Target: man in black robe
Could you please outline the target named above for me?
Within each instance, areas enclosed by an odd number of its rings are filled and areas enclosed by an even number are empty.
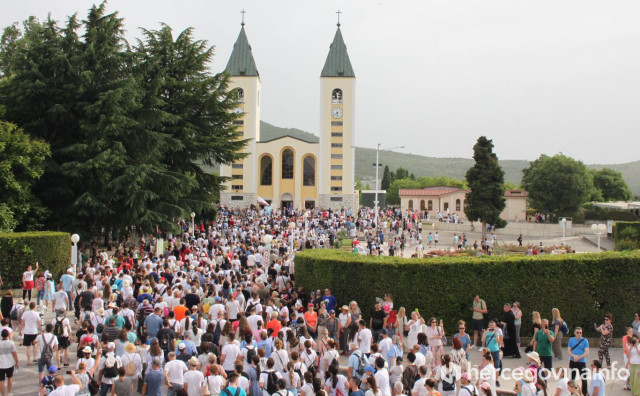
[[[503,356],[506,357],[511,356],[516,358],[520,358],[520,352],[518,347],[516,343],[516,337],[515,316],[512,311],[510,304],[506,303],[504,307],[503,319],[501,323],[503,327],[504,337],[504,341]]]

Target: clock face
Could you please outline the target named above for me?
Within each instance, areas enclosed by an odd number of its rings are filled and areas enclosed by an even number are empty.
[[[334,107],[333,109],[332,107],[331,113],[332,117],[337,119],[341,118],[343,113],[342,108],[338,107]]]

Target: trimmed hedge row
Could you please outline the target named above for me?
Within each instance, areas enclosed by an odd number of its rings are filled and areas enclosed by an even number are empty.
[[[616,250],[631,250],[640,248],[640,222],[627,222],[619,221],[613,224],[613,237]]]
[[[407,317],[414,308],[418,308],[425,319],[432,316],[443,319],[447,333],[451,334],[457,330],[456,322],[461,319],[467,321],[467,329],[471,329],[471,307],[474,294],[478,293],[487,303],[490,318],[502,319],[504,302],[520,302],[523,311],[522,336],[528,336],[532,327],[531,314],[534,310],[540,312],[543,318],[551,318],[551,308],[558,308],[569,327],[582,326],[587,336],[597,336],[592,323],[602,323],[605,313],[613,313],[615,334],[620,336],[633,319],[634,314],[640,307],[640,252],[607,252],[596,254],[525,256],[452,257],[407,259],[392,257],[362,256],[330,249],[314,249],[296,254],[295,276],[297,286],[302,286],[305,291],[331,288],[340,305],[356,300],[368,320],[376,298],[390,292],[393,297],[395,309],[406,307]]]
[[[47,269],[54,275],[56,280],[70,265],[71,251],[70,234],[62,232],[48,232],[4,233],[0,233],[0,269],[4,284],[3,288],[22,288],[22,274],[29,265],[35,266],[35,262],[39,262],[39,268],[43,270]]]

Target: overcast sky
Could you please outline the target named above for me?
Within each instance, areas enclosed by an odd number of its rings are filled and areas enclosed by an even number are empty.
[[[240,28],[241,9],[246,9],[246,30],[261,77],[262,85],[262,119],[281,127],[293,127],[319,134],[319,76],[336,29],[336,11],[340,8],[343,34],[357,78],[356,119],[356,145],[364,147],[405,145],[403,152],[439,157],[471,157],[474,141],[483,134],[494,140],[499,158],[535,160],[542,153],[553,155],[560,152],[589,163],[621,163],[640,159],[637,152],[640,141],[640,0],[489,1],[307,0],[110,0],[108,8],[124,17],[130,41],[139,36],[139,27],[156,28],[164,21],[177,32],[192,25],[197,39],[205,39],[217,48],[212,71],[223,71]],[[1,7],[0,24],[4,26],[32,15],[44,19],[49,11],[54,19],[63,20],[77,10],[82,18],[93,2],[64,0],[48,1],[20,0]]]

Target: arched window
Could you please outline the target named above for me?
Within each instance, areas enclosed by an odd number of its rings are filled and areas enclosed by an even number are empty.
[[[281,179],[293,179],[294,171],[294,157],[292,149],[285,149],[282,154],[282,168]]]
[[[430,211],[433,210],[433,202],[432,200],[428,200],[427,209],[428,210]]]
[[[408,203],[408,209],[411,210],[413,209],[413,200],[409,200]]]
[[[420,203],[420,210],[425,210],[425,200],[421,200]]]
[[[262,156],[260,163],[260,170],[261,180],[260,184],[266,186],[272,185],[272,161],[271,157],[267,156]]]
[[[315,158],[311,156],[306,156],[303,160],[303,186],[315,186],[315,169],[316,167],[315,162]]]
[[[342,90],[338,89],[334,89],[332,92],[332,104],[342,104],[343,102],[343,94]]]
[[[240,103],[244,103],[244,90],[241,88],[240,87],[237,91],[238,97],[238,102]]]
[[[460,199],[456,199],[455,205],[456,211],[460,211],[461,209],[461,201]]]

